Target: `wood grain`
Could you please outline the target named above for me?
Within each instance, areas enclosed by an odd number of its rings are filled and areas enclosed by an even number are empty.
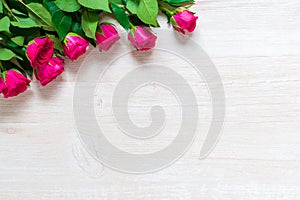
[[[300,139],[299,135],[300,105],[300,1],[296,0],[246,0],[206,0],[197,2],[193,9],[199,17],[199,25],[191,38],[204,48],[215,64],[223,80],[226,96],[226,118],[222,136],[213,152],[204,160],[198,159],[204,136],[200,135],[186,154],[173,165],[158,172],[144,175],[133,175],[120,173],[103,166],[91,157],[79,141],[75,128],[72,110],[72,97],[77,70],[84,58],[72,63],[67,61],[65,73],[49,86],[42,88],[34,80],[30,90],[16,98],[0,100],[0,200],[47,199],[72,199],[223,199],[300,199]],[[113,126],[111,119],[104,117],[103,126],[112,133],[107,136],[114,144],[131,151],[151,152],[161,147],[174,136],[167,133],[149,144],[129,140],[123,143],[123,138]],[[131,101],[143,110],[134,109],[136,123],[147,124],[148,116],[141,115],[149,105],[143,106],[151,97],[138,96]],[[204,131],[208,126],[210,97],[205,92],[199,95],[203,113],[201,127]],[[194,76],[190,75],[195,87],[202,91],[203,85],[201,81],[196,82]],[[108,85],[116,82],[112,74],[108,74],[104,82]],[[162,93],[152,91],[155,102],[160,102]],[[132,57],[121,61],[125,63],[132,63]],[[168,28],[167,24],[160,18],[162,27]],[[171,113],[177,113],[175,108],[167,107]],[[105,104],[108,97],[104,95],[100,97]],[[173,123],[178,119],[174,116]],[[171,97],[166,99],[172,101]]]

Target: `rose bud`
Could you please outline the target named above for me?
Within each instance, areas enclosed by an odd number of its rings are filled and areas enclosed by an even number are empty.
[[[133,29],[132,28],[128,34],[128,38],[129,40],[136,49],[139,50],[144,51],[149,50],[154,47],[156,42],[157,36],[149,29],[145,27],[141,26],[138,26]]]
[[[64,40],[63,49],[64,47],[64,54],[69,57],[72,61],[76,60],[77,58],[85,53],[87,48],[89,44],[90,43],[79,35],[75,33],[68,33],[65,39]]]
[[[34,68],[38,66],[39,67],[44,65],[49,61],[52,56],[54,49],[54,41],[47,37],[43,38],[36,38],[30,42],[29,43],[26,49],[26,53],[27,57],[30,62],[31,66]]]
[[[188,10],[184,8],[178,8],[175,13],[171,18],[170,20],[174,28],[175,29],[183,34],[184,34],[187,32],[193,32],[196,26],[196,22],[198,18],[198,17],[193,14],[195,13],[193,13]]]
[[[54,57],[50,59],[50,61],[45,66],[37,68],[35,72],[35,77],[36,75],[37,80],[39,80],[41,85],[44,86],[45,86],[52,81],[64,71],[64,64],[63,66],[64,60],[58,57]]]
[[[102,23],[99,27],[99,31],[96,32],[96,42],[98,45],[100,50],[107,51],[111,48],[112,45],[120,39],[120,37],[115,27],[111,24],[106,23]]]
[[[5,85],[5,87],[2,91],[4,98],[6,98],[16,96],[22,93],[27,90],[27,87],[31,81],[21,73],[19,71],[12,69],[3,73]]]

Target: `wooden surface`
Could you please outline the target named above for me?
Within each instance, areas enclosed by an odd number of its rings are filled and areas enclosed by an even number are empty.
[[[221,139],[212,153],[204,160],[198,159],[204,135],[200,135],[186,154],[173,165],[158,172],[144,175],[135,175],[119,173],[101,165],[88,154],[80,142],[76,133],[72,110],[72,97],[77,70],[84,58],[72,63],[68,62],[66,66],[66,72],[54,82],[42,89],[35,80],[27,92],[16,98],[0,100],[0,200],[47,199],[75,200],[80,199],[216,199],[300,199],[300,70],[300,0],[208,0],[197,1],[193,9],[199,17],[198,26],[192,38],[204,48],[215,64],[223,80],[226,96],[226,117]],[[164,146],[172,136],[166,135],[148,144],[131,141],[122,143],[122,137],[115,130],[112,135],[108,134],[109,139],[119,147],[134,152],[153,152]],[[138,103],[147,102],[147,98],[152,98],[158,103],[163,97],[161,92],[150,91],[150,95],[142,97],[137,95],[132,101]],[[147,114],[140,119],[138,108],[134,116],[137,124],[147,125]],[[203,91],[202,105],[209,105],[209,99]],[[108,130],[114,130],[108,120],[104,120],[103,125]],[[204,111],[201,116],[203,128],[207,125],[205,120],[207,115]],[[113,76],[108,74],[105,82],[114,81]],[[129,58],[122,63],[130,63],[133,58]],[[102,102],[106,100],[106,96],[101,96]],[[161,20],[162,27],[168,26]],[[209,108],[202,108],[209,113]],[[172,113],[177,111],[170,109]]]

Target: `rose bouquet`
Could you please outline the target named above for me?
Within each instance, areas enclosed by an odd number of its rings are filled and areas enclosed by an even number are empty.
[[[111,23],[103,21],[102,16],[106,14],[115,18],[120,25],[128,32],[128,39],[131,44],[136,50],[143,51],[149,50],[154,47],[157,37],[151,29],[151,27],[160,27],[156,17],[160,11],[166,15],[169,23],[180,33],[193,32],[196,26],[197,17],[188,8],[193,4],[193,0],[54,0],[0,0],[0,93],[6,98],[16,96],[26,91],[34,76],[40,83],[43,87],[51,82],[64,71],[64,57],[66,56],[73,61],[85,53],[89,44],[96,46],[102,51],[108,51],[120,38],[115,25]]]

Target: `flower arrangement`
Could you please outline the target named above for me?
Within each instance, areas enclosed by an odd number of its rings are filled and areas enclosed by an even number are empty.
[[[197,17],[188,9],[193,4],[193,0],[54,0],[0,0],[0,93],[6,98],[16,96],[26,91],[34,75],[41,85],[45,86],[52,81],[64,71],[64,57],[66,56],[73,61],[85,53],[89,45],[98,46],[101,51],[108,51],[112,46],[116,42],[120,39],[118,32],[114,24],[102,21],[100,16],[107,13],[115,18],[120,25],[128,32],[128,39],[134,48],[140,51],[147,51],[154,47],[157,39],[156,35],[152,32],[151,27],[160,27],[156,17],[160,11],[166,15],[168,22],[173,26],[175,30],[183,34],[187,32],[193,32],[196,26]]]

